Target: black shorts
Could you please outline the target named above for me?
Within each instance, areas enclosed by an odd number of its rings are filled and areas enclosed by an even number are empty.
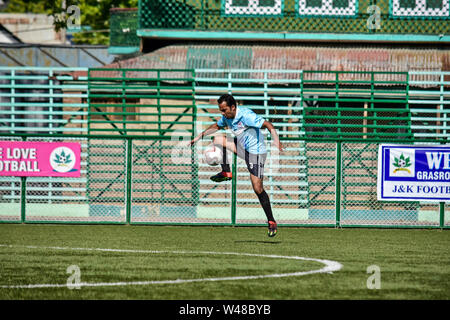
[[[264,166],[266,159],[267,155],[266,153],[262,154],[257,154],[249,153],[243,146],[239,144],[235,136],[234,141],[235,147],[236,145],[237,156],[244,160],[245,160],[247,167],[248,171],[255,176],[262,179],[264,175]]]

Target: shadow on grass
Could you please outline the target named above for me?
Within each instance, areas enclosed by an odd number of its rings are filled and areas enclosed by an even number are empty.
[[[265,241],[249,240],[237,240],[233,242],[238,243],[254,243],[271,244],[279,244],[283,242],[281,241]]]

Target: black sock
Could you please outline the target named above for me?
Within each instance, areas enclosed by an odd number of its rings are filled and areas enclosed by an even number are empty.
[[[272,213],[271,207],[270,200],[264,189],[263,192],[261,194],[257,194],[258,197],[261,205],[263,208],[265,213],[268,220],[269,221],[275,221],[273,216]]]
[[[224,172],[231,172],[230,165],[228,164],[227,157],[226,148],[223,148],[223,160],[221,165],[223,173]]]

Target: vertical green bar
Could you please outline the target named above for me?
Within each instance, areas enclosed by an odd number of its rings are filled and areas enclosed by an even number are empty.
[[[88,72],[87,87],[87,102],[88,112],[87,116],[88,126],[88,135],[92,134],[91,133],[91,113],[90,94],[90,87],[91,79],[90,74],[91,70],[92,69],[88,68]]]
[[[127,135],[127,121],[126,123],[127,118],[126,111],[127,113],[126,92],[126,71],[124,70],[122,70],[122,79],[121,83],[122,91],[122,113],[123,111],[122,120],[123,120],[122,127],[124,130],[124,134]]]
[[[11,90],[10,107],[12,112],[10,117],[12,121],[11,120],[10,128],[12,129],[11,132],[11,133],[15,133],[15,129],[16,124],[14,120],[16,119],[15,114],[16,110],[15,105],[16,100],[15,97],[16,92],[15,91],[15,84],[16,86],[15,79],[15,70],[11,70]]]
[[[197,181],[193,187],[193,202],[197,207],[199,203],[199,183],[200,185],[198,173],[199,170],[198,165],[196,162],[196,158],[197,154],[195,152],[194,153],[195,149],[192,145],[191,150],[192,176],[192,181]],[[192,104],[193,108],[192,113],[193,113],[192,118],[192,130],[191,139],[194,139],[197,133],[196,131],[197,113],[197,109],[195,97],[195,81],[196,73],[195,75],[195,69],[191,71],[192,83],[191,81],[192,99]]]
[[[336,158],[336,195],[335,199],[336,211],[336,227],[340,227],[341,212],[341,177],[342,155],[342,145],[341,141],[337,141]]]
[[[205,13],[204,4],[204,0],[201,0],[201,20],[200,18],[201,24],[199,29],[201,30],[205,30],[205,16],[204,18]]]
[[[300,105],[303,106],[304,99],[303,94],[304,96],[304,89],[303,85],[304,79],[304,73],[302,69],[300,72]],[[307,156],[306,158],[307,150],[307,142],[303,140],[304,148],[304,153],[306,161],[305,160],[306,166],[306,174],[308,178],[309,166],[308,168],[309,162]],[[310,203],[310,183],[307,183],[307,193],[306,198],[308,206]],[[302,125],[303,125],[307,122],[305,121],[306,113],[305,108],[302,108]],[[306,127],[303,128],[305,136],[307,136],[307,134]],[[301,191],[301,188],[299,184],[298,189],[298,191]],[[300,166],[298,169],[300,174]],[[301,196],[299,193],[299,198],[300,200]]]
[[[444,74],[442,73],[440,77],[440,103],[441,101],[440,108],[440,113],[442,114],[443,118],[444,119],[442,124],[444,128],[443,133],[445,137],[447,134],[447,129],[450,125],[450,122],[447,122],[447,113],[444,112],[444,91],[445,93],[444,84]]]
[[[335,105],[337,112],[338,119],[337,122],[338,126],[337,129],[338,133],[341,133],[341,119],[340,121],[341,113],[339,107],[339,72],[336,72],[335,77],[335,91],[336,89],[335,98],[336,100]],[[338,135],[339,138],[341,138],[341,135]]]
[[[126,179],[126,223],[129,224],[131,223],[131,204],[132,182],[132,140],[131,138],[127,138],[127,153],[126,170],[127,174]]]
[[[141,17],[142,10],[141,3],[144,1],[138,1],[138,23],[137,28],[140,29],[142,28],[142,15]],[[142,44],[142,41],[141,42]]]
[[[231,222],[234,227],[236,224],[236,219],[237,191],[237,156],[234,152],[233,154],[233,158],[232,175],[232,187],[231,202],[232,200],[231,207]]]
[[[158,135],[161,136],[165,135],[166,132],[163,132],[162,129],[161,123],[162,119],[161,104],[161,89],[162,83],[161,74],[161,70],[157,70],[157,97],[156,102],[157,100],[158,120]],[[163,167],[164,169],[162,146],[162,141],[163,140],[159,139],[158,144],[159,168],[158,166],[159,174],[163,174]],[[164,188],[165,190],[164,184],[162,184],[162,188],[164,193]],[[165,193],[162,194],[162,200],[165,196]]]
[[[409,119],[407,123],[408,123],[408,131],[409,137],[413,137],[412,130],[411,125],[412,127],[411,116],[411,112],[409,106],[409,73],[410,72],[406,73],[406,109],[408,109],[407,114],[407,115]]]
[[[304,83],[303,85],[304,79],[304,75],[303,70],[301,70],[300,77],[300,106],[303,106],[304,100]],[[306,112],[304,106],[302,109],[302,123],[304,126],[305,122],[305,118]],[[294,101],[293,106],[295,103]],[[304,128],[305,130],[307,129],[305,128]]]
[[[51,69],[50,68],[48,77],[49,85],[49,106],[48,110],[49,114],[49,125],[48,123],[49,128],[53,128],[53,117],[54,107],[53,109],[54,101],[54,92],[53,88],[54,84],[53,79],[52,81],[54,75],[53,73],[53,69]],[[50,134],[54,133],[56,133],[51,130],[50,129]],[[51,182],[49,186],[51,187]]]
[[[25,223],[26,221],[26,177],[21,177],[21,223]]]
[[[21,177],[21,223],[25,223],[26,221],[26,177]],[[26,141],[26,137],[22,137],[22,141]]]
[[[53,96],[54,96],[53,86],[54,84],[52,79],[54,75],[53,70],[54,69],[50,69],[48,79],[49,77],[49,109],[48,107],[49,115],[49,120],[51,120],[49,123],[49,127],[53,129],[53,122],[52,124],[53,117],[54,107],[53,109],[54,100]],[[48,186],[49,188],[48,195],[51,200],[52,196],[53,183],[49,182]],[[50,135],[56,132],[50,131]],[[50,199],[50,203],[52,202]]]
[[[192,136],[191,134],[192,140],[196,135],[196,130],[195,132],[196,127],[197,115],[197,109],[195,97],[195,76],[196,78],[195,70],[192,70],[191,76],[192,76],[191,88],[192,92],[192,99],[193,111],[192,122],[193,120],[192,127]]]
[[[440,228],[442,229],[444,228],[445,220],[445,204],[444,202],[440,202]]]
[[[161,96],[161,71],[159,70],[157,70],[157,97],[156,99],[157,103],[158,121],[158,132],[159,136],[166,134],[161,131],[162,130],[161,123],[162,119],[161,108],[161,100],[160,102]]]
[[[375,80],[374,79],[374,73],[372,70],[371,75],[371,82],[370,103],[370,109],[372,110],[376,109],[374,107],[374,94],[375,90],[374,85]],[[377,121],[378,120],[374,119],[373,122],[374,127],[373,132],[374,133],[378,132],[377,131],[376,127]],[[377,114],[376,112],[371,113],[373,114],[374,118],[375,118],[376,118]],[[372,137],[376,137],[375,135]],[[370,115],[370,113],[367,114]],[[366,131],[369,132],[369,130]]]

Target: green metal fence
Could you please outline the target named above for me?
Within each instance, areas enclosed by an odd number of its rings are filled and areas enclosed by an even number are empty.
[[[160,140],[128,137],[72,136],[47,137],[23,135],[22,138],[31,141],[52,141],[79,142],[82,147],[81,177],[74,179],[42,178],[9,178],[2,179],[0,221],[15,223],[89,223],[154,224],[261,225],[265,225],[265,214],[257,204],[257,197],[244,191],[251,185],[247,177],[238,174],[222,193],[228,193],[228,203],[223,199],[218,203],[198,191],[205,187],[196,169],[202,161],[202,155],[196,148],[182,154],[174,154],[171,150],[184,141]],[[299,175],[278,183],[280,193],[271,193],[274,216],[282,226],[335,226],[339,227],[358,226],[449,228],[448,206],[437,203],[403,202],[381,202],[376,200],[376,180],[377,142],[323,142],[304,138],[307,172],[299,182]],[[310,188],[307,195],[296,192],[302,187],[302,181]],[[159,155],[160,147],[155,143],[160,141],[165,151]],[[17,136],[9,135],[1,138],[17,140]],[[236,170],[241,170],[243,166],[238,165]]]
[[[84,77],[74,75],[73,70],[58,70],[62,91],[39,93],[50,100],[44,102],[48,108],[40,111],[45,117],[59,111],[65,120],[57,131],[53,126],[44,130],[19,130],[17,108],[17,74],[24,74],[30,70],[8,69],[2,80],[2,106],[7,116],[2,119],[4,127],[1,140],[79,142],[82,148],[81,178],[36,178],[0,177],[0,222],[54,223],[187,224],[230,225],[265,225],[265,216],[251,187],[245,165],[241,159],[231,158],[235,175],[232,183],[213,184],[208,178],[219,169],[205,164],[201,153],[211,140],[205,139],[192,148],[186,146],[190,139],[218,118],[216,99],[220,94],[228,92],[235,96],[239,104],[251,108],[275,125],[287,150],[280,156],[273,147],[270,135],[266,131],[269,154],[265,170],[264,186],[270,197],[275,217],[281,225],[306,226],[366,226],[446,228],[450,225],[449,204],[410,202],[381,202],[376,200],[377,152],[379,143],[388,142],[415,144],[424,143],[447,143],[450,138],[448,125],[450,74],[445,72],[417,72],[401,73],[379,72],[314,72],[298,70],[205,69],[173,70],[90,69]],[[81,100],[75,105],[64,100],[71,90],[80,90],[75,97]],[[40,78],[51,81],[56,70],[42,69]],[[32,129],[49,122],[39,120],[40,113],[36,111]],[[78,119],[77,131],[71,132],[75,123],[66,119]],[[24,91],[20,95],[35,97],[36,93]],[[34,103],[21,101],[30,109]],[[36,77],[31,71],[26,77]],[[55,99],[64,94],[63,101]],[[47,85],[46,90],[55,89]]]

